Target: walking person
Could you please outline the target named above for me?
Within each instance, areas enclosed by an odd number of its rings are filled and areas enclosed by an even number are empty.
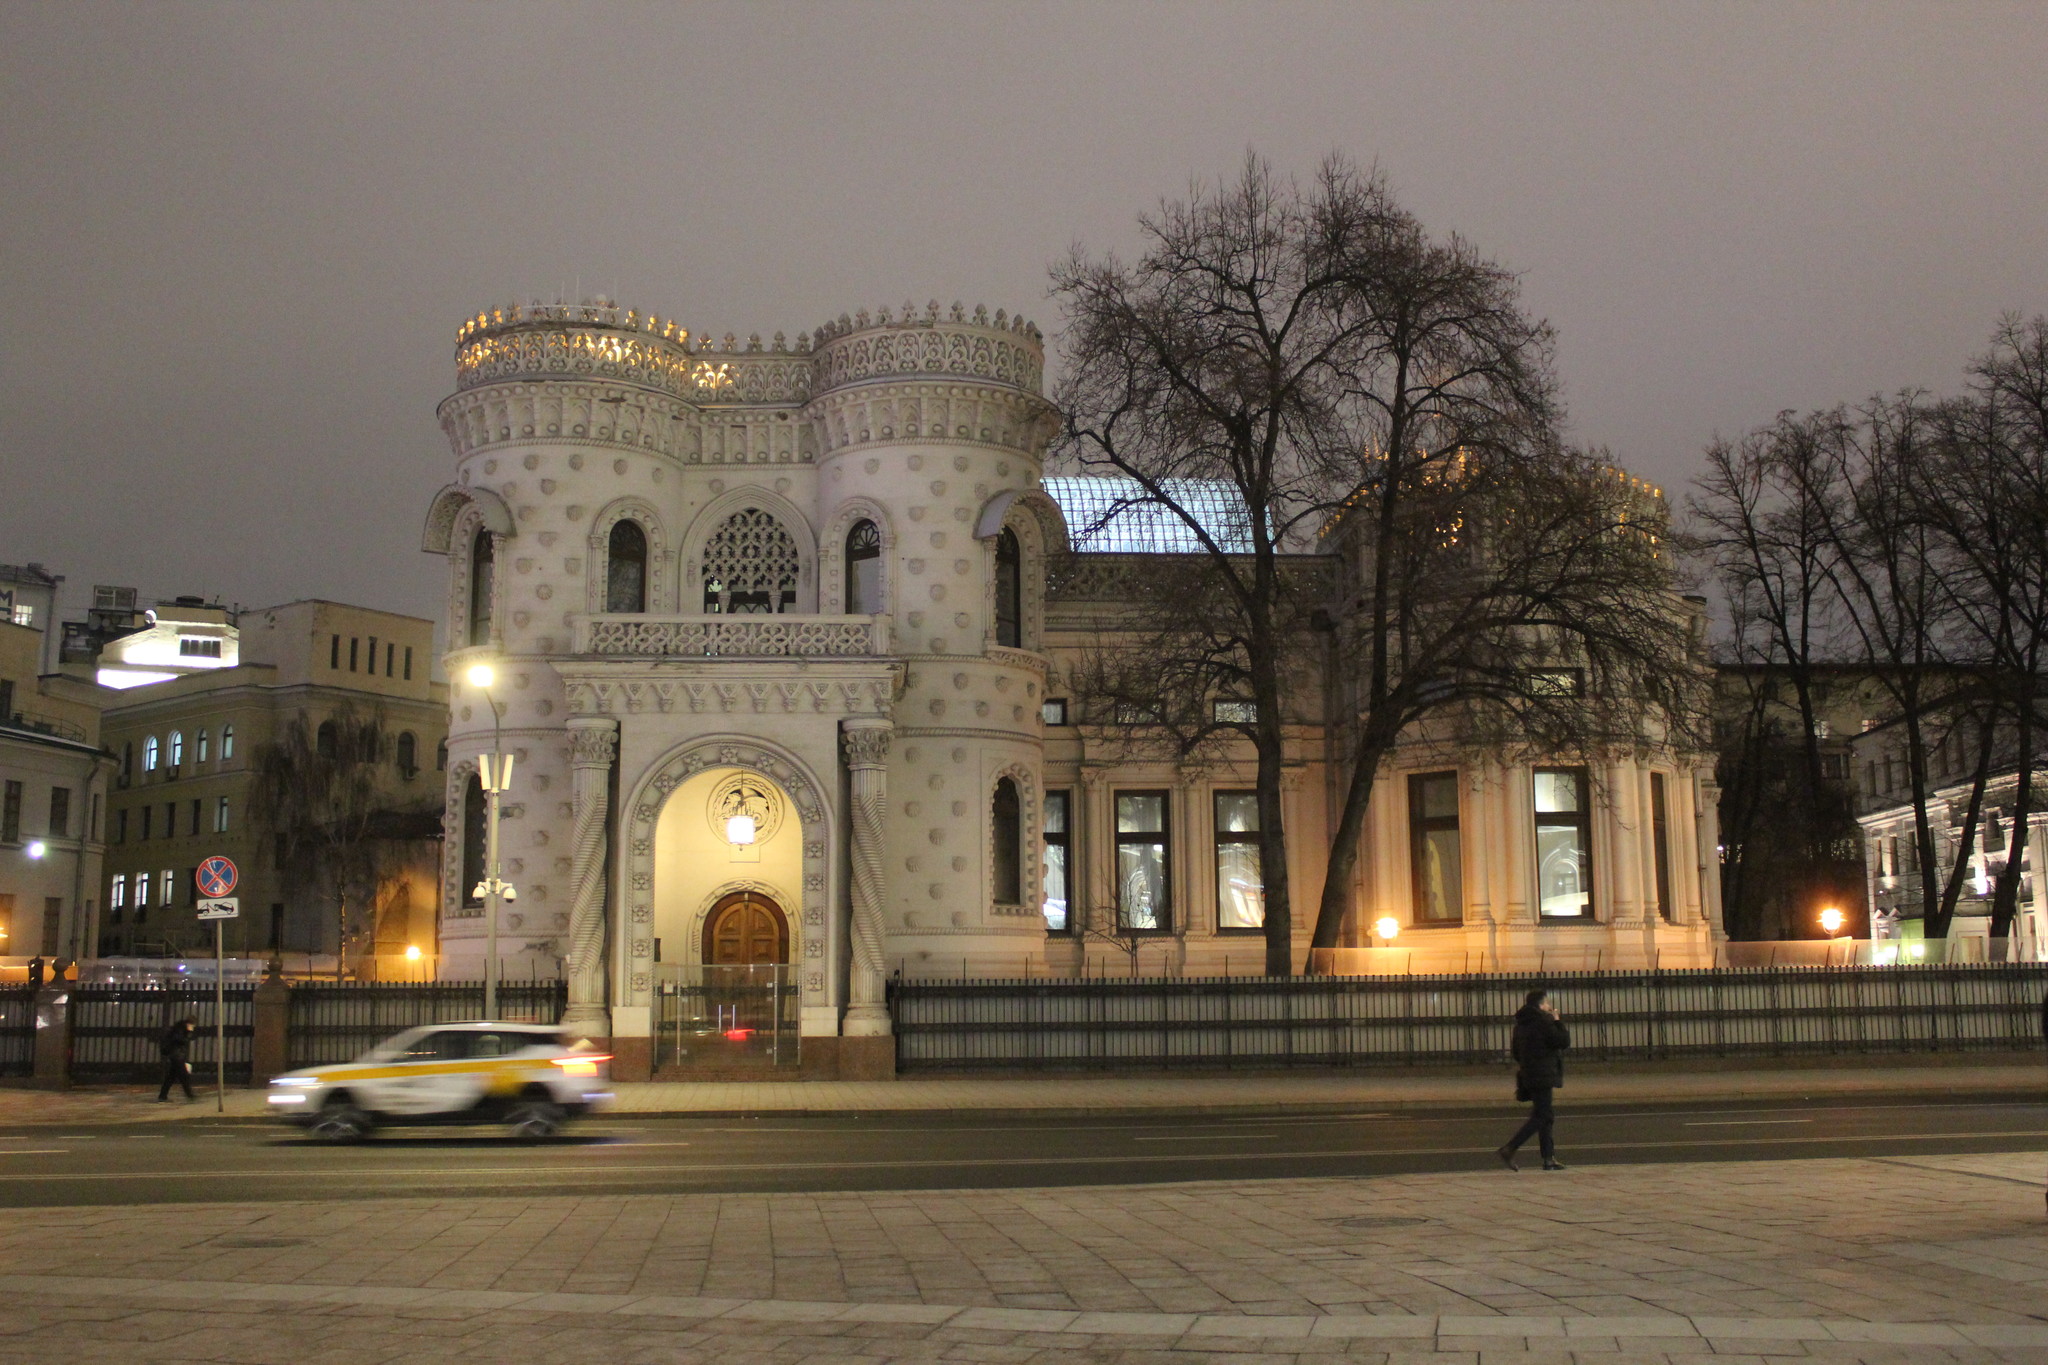
[[[1514,1136],[1496,1152],[1499,1158],[1510,1170],[1519,1170],[1515,1154],[1532,1135],[1538,1138],[1543,1170],[1556,1171],[1567,1169],[1555,1159],[1553,1092],[1563,1084],[1563,1052],[1570,1047],[1570,1037],[1555,1007],[1548,1003],[1546,990],[1539,988],[1528,991],[1525,1002],[1515,1015],[1510,1049],[1517,1066],[1516,1099],[1531,1102],[1531,1114]]]
[[[181,1086],[188,1102],[196,1102],[197,1097],[191,1085],[189,1055],[197,1020],[188,1016],[171,1025],[161,1037],[159,1047],[162,1060],[162,1076],[157,1103],[168,1102],[169,1092],[174,1083]]]

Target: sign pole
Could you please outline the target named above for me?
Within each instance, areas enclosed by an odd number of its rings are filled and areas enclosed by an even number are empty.
[[[224,920],[215,919],[216,952],[216,1087],[217,1113],[224,1113],[225,1071],[224,972],[223,940],[224,934]]]
[[[194,874],[198,894],[197,919],[214,922],[216,943],[216,1101],[218,1113],[224,1113],[225,1073],[224,919],[239,917],[238,900],[230,895],[238,881],[238,870],[231,859],[218,855],[205,859]]]

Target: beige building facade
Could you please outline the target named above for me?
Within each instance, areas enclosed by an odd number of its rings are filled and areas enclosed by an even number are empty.
[[[501,807],[499,869],[519,898],[499,907],[496,938],[507,975],[566,962],[572,1023],[611,1038],[625,1076],[650,1067],[670,985],[709,965],[772,964],[787,970],[807,1048],[851,1059],[888,1045],[887,977],[1261,970],[1263,950],[1249,751],[1182,761],[1146,753],[1116,717],[1084,714],[1071,679],[1115,602],[1072,569],[1117,541],[1074,543],[1089,480],[1046,479],[1042,458],[1054,429],[1037,329],[997,311],[909,307],[841,318],[795,340],[710,341],[672,322],[607,305],[534,305],[479,313],[457,337],[457,390],[439,409],[456,464],[428,513],[423,548],[447,560],[451,703],[442,936],[446,976],[478,976],[487,939],[480,756],[508,751],[516,767]],[[1381,779],[1339,970],[1704,966],[1714,960],[1719,918],[1710,758],[1658,747],[1573,766],[1416,740]],[[1305,957],[1338,790],[1322,747],[1341,694],[1298,698],[1286,791],[1299,955]],[[494,670],[488,689],[462,681],[479,661]]]
[[[90,682],[43,672],[48,610],[26,616],[37,625],[0,621],[0,935],[0,957],[78,959],[92,954],[103,857],[103,813],[113,766],[100,744],[100,689]]]
[[[255,805],[257,764],[291,719],[303,713],[312,732],[344,710],[381,720],[389,742],[375,760],[374,791],[381,805],[403,819],[389,825],[380,844],[375,903],[367,930],[352,929],[348,952],[351,971],[415,945],[432,958],[437,920],[442,747],[446,731],[446,689],[433,680],[434,639],[431,621],[316,599],[243,612],[208,632],[227,631],[234,664],[124,690],[106,713],[104,736],[116,773],[108,810],[104,905],[94,938],[101,956],[160,956],[209,948],[212,930],[197,921],[193,872],[208,856],[227,856],[239,869],[240,916],[223,927],[230,955],[334,954],[341,935],[339,914],[322,891],[280,871],[274,832]]]

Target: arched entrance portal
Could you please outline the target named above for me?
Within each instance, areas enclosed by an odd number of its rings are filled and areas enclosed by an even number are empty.
[[[754,966],[789,963],[789,923],[779,905],[758,891],[740,890],[720,899],[705,916],[701,961],[708,967]]]

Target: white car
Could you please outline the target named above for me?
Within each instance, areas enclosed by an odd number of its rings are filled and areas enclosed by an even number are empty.
[[[349,1063],[307,1068],[277,1076],[269,1084],[270,1111],[330,1142],[358,1141],[384,1124],[503,1123],[518,1137],[537,1139],[553,1135],[568,1117],[589,1111],[612,1098],[606,1088],[609,1058],[558,1026],[533,1024],[474,1022],[424,1026],[403,1032]]]

